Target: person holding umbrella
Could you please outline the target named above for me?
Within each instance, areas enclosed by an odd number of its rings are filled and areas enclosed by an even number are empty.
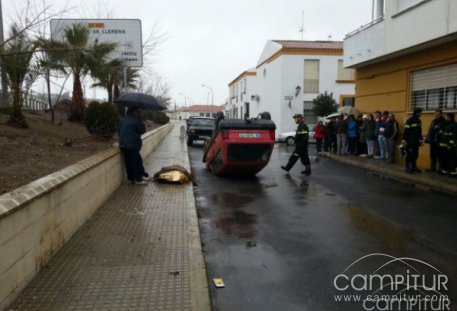
[[[118,129],[119,142],[119,146],[123,153],[127,174],[127,179],[133,184],[145,185],[149,179],[149,175],[144,171],[143,162],[140,152],[142,145],[141,135],[145,133],[146,129],[144,124],[141,120],[139,106],[130,106],[127,111],[127,115],[121,122]]]
[[[144,124],[141,120],[140,113],[140,109],[154,111],[159,111],[164,110],[168,107],[149,94],[134,92],[130,92],[122,95],[114,102],[128,107],[127,116],[122,120],[118,130],[119,138],[120,142],[119,145],[124,155],[125,162],[127,173],[127,177],[130,182],[136,184],[148,184],[145,182],[150,179],[149,175],[145,172],[142,159],[140,153],[142,142],[141,135],[145,133],[146,129]]]

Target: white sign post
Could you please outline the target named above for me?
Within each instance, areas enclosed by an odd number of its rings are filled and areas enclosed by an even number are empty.
[[[111,43],[116,44],[116,48],[108,57],[112,59],[119,59],[123,61],[126,67],[141,67],[143,64],[142,41],[142,37],[141,20],[135,19],[53,19],[50,21],[51,31],[51,39],[58,41],[64,41],[65,29],[75,24],[81,24],[87,26],[90,33],[89,42],[93,43],[97,42],[102,43]]]

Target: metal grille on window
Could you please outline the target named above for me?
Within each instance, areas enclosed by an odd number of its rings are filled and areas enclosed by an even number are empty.
[[[313,102],[311,101],[304,101],[303,104],[304,104],[303,115],[304,120],[305,124],[315,124],[317,121],[317,117],[314,112],[313,109]]]
[[[457,109],[457,64],[452,64],[413,72],[411,78],[411,108],[421,108],[426,111],[433,111],[437,109],[453,110]]]

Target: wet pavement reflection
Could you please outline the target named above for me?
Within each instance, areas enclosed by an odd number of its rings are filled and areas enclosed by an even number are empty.
[[[326,160],[313,161],[313,176],[307,177],[300,174],[301,168],[299,162],[290,174],[286,174],[278,167],[286,162],[292,149],[282,145],[276,147],[269,165],[254,178],[221,178],[211,175],[202,162],[202,149],[198,145],[190,148],[192,169],[198,184],[195,191],[209,278],[222,277],[227,287],[222,290],[211,289],[214,310],[363,310],[359,303],[347,304],[336,302],[333,295],[337,292],[333,283],[335,277],[357,259],[372,253],[381,253],[399,257],[412,257],[428,262],[442,271],[450,278],[450,294],[457,303],[457,202],[455,197],[422,191],[368,174],[364,171]],[[372,267],[364,260],[359,268],[361,272]]]

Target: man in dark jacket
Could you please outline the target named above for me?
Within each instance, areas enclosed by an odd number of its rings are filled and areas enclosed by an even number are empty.
[[[395,152],[395,146],[396,140],[398,133],[398,124],[393,113],[389,113],[388,115],[387,124],[384,132],[384,136],[386,143],[386,162],[390,164],[394,164],[396,159]]]
[[[405,123],[402,144],[406,145],[406,149],[405,170],[408,173],[421,172],[417,167],[416,163],[418,156],[419,152],[419,148],[423,143],[421,121],[420,117],[422,113],[422,108],[415,108],[412,115]]]
[[[128,108],[126,117],[121,122],[118,129],[119,141],[119,146],[123,153],[124,157],[128,180],[133,184],[147,184],[145,181],[148,177],[144,170],[142,158],[140,152],[142,145],[141,135],[145,133],[146,129],[144,124],[141,120],[139,108],[134,106]]]
[[[425,142],[430,145],[430,161],[431,159],[430,169],[427,171],[434,172],[438,171],[441,167],[441,163],[439,163],[439,168],[436,167],[439,161],[440,150],[439,139],[439,133],[444,126],[445,120],[441,109],[437,109],[435,112],[435,119],[431,122]]]
[[[303,122],[303,116],[300,114],[295,114],[293,117],[297,125],[297,128],[295,138],[295,151],[291,156],[287,165],[285,166],[281,166],[282,169],[288,172],[294,166],[296,162],[300,159],[305,166],[306,170],[300,173],[307,175],[311,175],[310,158],[309,160],[308,152],[309,130],[307,125]]]
[[[440,174],[447,175],[453,177],[457,177],[457,155],[456,151],[457,147],[457,124],[455,121],[455,117],[454,113],[447,113],[445,117],[445,122],[442,127],[439,134],[440,155],[440,159],[441,169]]]

